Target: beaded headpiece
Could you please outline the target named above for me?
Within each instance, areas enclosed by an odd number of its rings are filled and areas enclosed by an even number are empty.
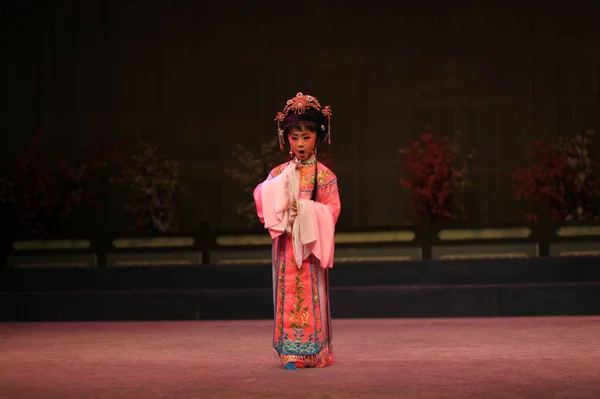
[[[320,128],[323,132],[327,128],[327,134],[325,138],[328,142],[328,144],[331,144],[330,120],[332,114],[330,106],[322,107],[316,98],[299,92],[296,96],[288,100],[282,112],[278,112],[275,119],[277,121],[279,142],[280,144],[280,149],[283,149],[284,144],[283,129],[281,129],[281,124],[286,118],[290,112],[300,115],[305,113],[307,109],[312,108],[323,114],[327,119],[328,126],[321,125]]]

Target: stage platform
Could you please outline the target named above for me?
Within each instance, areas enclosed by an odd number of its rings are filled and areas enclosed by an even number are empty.
[[[288,398],[292,399],[383,398],[482,398],[597,399],[600,394],[600,317],[526,317],[522,318],[400,319],[334,319],[333,324],[334,365],[323,369],[283,370],[271,353],[272,321],[88,322],[38,323],[0,323],[0,397],[13,399],[36,398],[56,399],[107,398]]]
[[[518,259],[452,260],[340,263],[331,270],[331,307],[333,318],[422,318],[575,315],[600,315],[600,257],[577,257],[567,258],[549,257],[545,258]],[[240,320],[272,318],[271,270],[269,264],[245,265],[240,264],[218,265],[203,264],[195,266],[169,266],[74,268],[29,268],[0,270],[0,321],[173,320]]]

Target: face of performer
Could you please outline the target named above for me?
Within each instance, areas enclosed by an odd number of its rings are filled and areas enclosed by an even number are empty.
[[[291,148],[298,160],[303,161],[310,159],[315,148],[317,136],[316,132],[309,130],[306,126],[302,125],[297,127],[296,127],[289,132],[288,137]]]

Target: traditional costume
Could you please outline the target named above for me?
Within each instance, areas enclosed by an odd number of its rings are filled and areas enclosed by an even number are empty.
[[[286,369],[307,367],[323,367],[332,363],[333,359],[328,270],[333,267],[335,225],[338,219],[341,207],[336,176],[330,169],[318,162],[316,156],[304,162],[293,159],[273,169],[265,181],[259,184],[253,192],[259,218],[272,237],[273,297],[275,316],[273,343],[274,352]],[[330,124],[331,111],[329,107],[322,107],[315,97],[300,93],[288,101],[283,111],[277,114],[279,140],[281,149],[287,141],[286,132],[290,126],[306,123],[313,124],[317,134],[317,145],[326,140],[331,141]],[[291,212],[291,203],[297,200],[297,212]]]

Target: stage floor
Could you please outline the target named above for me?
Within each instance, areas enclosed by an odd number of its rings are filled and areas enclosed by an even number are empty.
[[[336,358],[333,366],[325,369],[283,370],[271,353],[272,321],[185,322],[0,323],[0,397],[9,399],[32,398],[288,398],[544,398],[600,398],[600,317],[538,317],[540,318],[333,320],[333,341]]]

